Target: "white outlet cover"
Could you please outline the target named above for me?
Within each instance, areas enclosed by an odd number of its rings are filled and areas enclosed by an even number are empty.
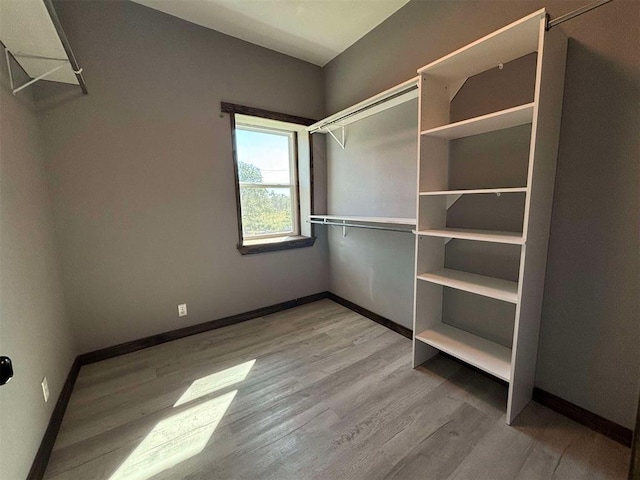
[[[179,304],[178,307],[178,313],[179,317],[187,316],[187,305],[186,303],[184,304]]]
[[[42,390],[45,403],[49,401],[48,400],[50,395],[47,378],[45,377],[44,377],[41,383]]]

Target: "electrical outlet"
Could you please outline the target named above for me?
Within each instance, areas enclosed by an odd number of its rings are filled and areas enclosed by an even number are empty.
[[[44,377],[41,383],[42,390],[45,403],[48,402],[49,396],[50,395],[47,378],[45,377]]]
[[[178,316],[181,317],[187,316],[187,304],[185,303],[183,304],[179,304],[178,307]]]

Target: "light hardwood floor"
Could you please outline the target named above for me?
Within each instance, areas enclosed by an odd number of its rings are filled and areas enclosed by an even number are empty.
[[[277,479],[488,479],[585,479],[626,478],[630,450],[537,404],[531,402],[511,428],[505,424],[506,387],[441,355],[416,370],[411,368],[411,341],[327,299],[280,313],[179,340],[83,367],[72,396],[44,478],[53,479]]]

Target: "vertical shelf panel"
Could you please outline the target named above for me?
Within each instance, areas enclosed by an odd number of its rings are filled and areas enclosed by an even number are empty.
[[[531,399],[535,378],[535,372],[546,268],[547,253],[561,118],[567,48],[567,39],[560,29],[554,28],[546,33],[541,25],[541,34],[535,95],[537,107],[533,121],[528,183],[530,190],[525,206],[525,219],[523,236],[527,242],[522,251],[519,294],[519,301],[516,313],[517,320],[514,332],[512,364],[512,380],[510,384],[507,411],[507,423],[511,423]]]

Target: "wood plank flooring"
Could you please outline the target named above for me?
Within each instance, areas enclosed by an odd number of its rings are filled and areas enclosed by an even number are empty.
[[[47,479],[109,480],[132,479],[354,479],[626,479],[630,450],[538,404],[530,403],[512,427],[505,425],[506,387],[441,355],[416,370],[411,368],[411,341],[327,299],[283,312],[179,340],[82,367],[45,475]]]

